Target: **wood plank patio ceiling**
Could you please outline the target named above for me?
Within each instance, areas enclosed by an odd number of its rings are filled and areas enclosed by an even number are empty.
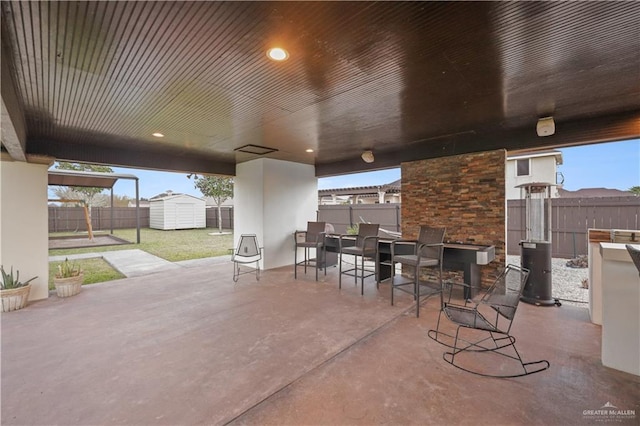
[[[640,135],[640,2],[75,2],[2,2],[2,22],[3,102],[24,121],[27,154],[48,155],[62,159],[171,170],[234,174],[235,164],[257,157],[234,149],[249,144],[278,149],[266,157],[315,165],[318,176],[399,165],[403,161],[498,148],[523,149],[622,139]],[[541,139],[534,134],[537,118],[553,114],[556,121],[557,135]],[[276,43],[289,50],[290,60],[278,64],[267,59],[265,50]],[[363,149],[373,149],[377,162],[365,165],[359,158]],[[166,135],[161,139],[150,136],[155,131]],[[16,93],[17,102],[11,102],[10,88]]]

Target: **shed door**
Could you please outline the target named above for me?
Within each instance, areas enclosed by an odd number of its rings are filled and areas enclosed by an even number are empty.
[[[187,229],[195,227],[195,208],[194,204],[188,203],[176,203],[176,229]]]

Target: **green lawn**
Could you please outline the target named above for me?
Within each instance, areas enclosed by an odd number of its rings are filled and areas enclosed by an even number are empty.
[[[135,243],[123,245],[94,247],[75,249],[63,249],[49,250],[49,255],[54,256],[107,251],[139,249],[172,262],[185,260],[219,256],[229,254],[229,249],[233,247],[233,234],[213,235],[208,234],[217,232],[217,228],[194,229],[165,231],[146,228],[141,228],[141,244],[135,244],[136,238],[136,229],[114,230],[114,235]],[[124,277],[100,258],[94,259],[78,260],[77,264],[81,266],[85,274],[84,284],[108,281]],[[52,281],[58,262],[50,262],[50,288],[52,288]],[[71,235],[70,233],[51,233],[50,236],[64,236]]]
[[[88,259],[81,259],[72,261],[84,272],[84,278],[83,285],[91,284],[125,278],[122,274],[113,268],[105,261],[101,258],[92,258]],[[57,270],[57,267],[60,262],[50,262],[49,271],[49,290],[53,290],[55,287],[53,283],[53,278]]]
[[[147,228],[141,228],[141,244],[135,244],[136,238],[136,229],[114,230],[114,235],[135,243],[126,245],[97,247],[74,249],[65,249],[49,250],[49,255],[62,255],[106,251],[140,249],[169,261],[177,261],[219,256],[229,254],[228,249],[233,248],[233,234],[219,235],[208,235],[217,232],[217,228],[194,229],[184,230],[172,230],[166,231]],[[61,236],[70,235],[69,233],[53,233],[49,236]]]

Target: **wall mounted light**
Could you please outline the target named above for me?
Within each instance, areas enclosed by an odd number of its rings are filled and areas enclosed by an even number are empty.
[[[373,163],[375,159],[374,160],[374,155],[372,151],[370,150],[365,150],[361,155],[362,160],[367,163]]]
[[[553,117],[545,117],[539,119],[537,123],[536,129],[537,135],[541,137],[550,136],[555,133],[555,125]]]

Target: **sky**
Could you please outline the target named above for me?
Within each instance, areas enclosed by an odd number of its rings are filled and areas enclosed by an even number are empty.
[[[640,186],[640,139],[628,141],[598,144],[558,149],[563,153],[563,164],[557,168],[564,176],[564,189],[573,191],[584,188],[606,188],[627,190],[633,186]],[[186,173],[161,172],[117,167],[113,167],[114,172],[132,174],[139,177],[140,198],[150,198],[168,190],[202,197],[200,191],[194,187],[193,179],[188,179]],[[400,168],[323,178],[318,179],[318,189],[327,189],[376,185],[390,183],[400,178]],[[135,197],[135,186],[133,181],[121,180],[114,187],[114,194]]]

